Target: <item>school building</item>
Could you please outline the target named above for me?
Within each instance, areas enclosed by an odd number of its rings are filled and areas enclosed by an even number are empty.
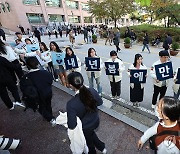
[[[90,13],[88,11],[89,7],[88,6],[88,0],[1,0],[0,3],[0,26],[1,26],[10,30],[15,31],[19,30],[18,25],[19,25],[23,26],[25,30],[28,28],[32,29],[32,26],[38,27],[56,23],[57,25],[60,24],[67,24],[69,23],[75,25],[82,25],[99,24],[103,23],[108,24],[108,20],[106,18],[105,20],[92,18]],[[129,19],[124,17],[122,20],[126,26],[127,25],[128,25],[130,21]]]

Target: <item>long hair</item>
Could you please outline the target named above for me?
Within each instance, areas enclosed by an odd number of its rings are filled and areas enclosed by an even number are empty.
[[[140,54],[136,54],[134,59],[134,63],[133,64],[135,68],[137,65],[137,60],[141,57],[143,56]],[[140,64],[143,66],[143,63]]]
[[[4,42],[0,39],[0,54],[7,54],[7,51],[6,51]]]
[[[91,50],[94,50],[95,52],[96,57],[97,56],[96,51],[94,48],[89,48],[88,51],[88,57],[91,57]]]
[[[75,55],[74,52],[71,47],[67,47],[65,50],[66,52],[66,56],[65,57],[67,58]],[[72,55],[71,56],[67,54],[68,48],[72,53]]]
[[[74,87],[79,90],[79,96],[81,101],[84,105],[86,110],[88,111],[86,112],[95,112],[97,107],[97,102],[94,98],[90,91],[83,85],[84,81],[83,77],[82,77],[81,73],[77,72],[73,72],[69,74],[67,78],[68,78],[68,83]]]
[[[53,44],[56,48],[56,52],[62,52],[62,51],[59,47],[57,43],[53,41],[51,41],[50,44],[50,49],[52,52],[51,44]]]
[[[45,51],[48,51],[49,50],[44,42],[39,43],[44,47]],[[42,49],[39,50],[42,52]]]

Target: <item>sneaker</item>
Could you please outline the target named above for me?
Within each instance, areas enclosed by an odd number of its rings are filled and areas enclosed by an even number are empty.
[[[136,106],[139,107],[140,105],[139,101],[138,103],[137,101]]]
[[[22,104],[24,103],[18,102],[13,102],[14,107],[16,105],[24,108],[26,107]]]
[[[116,96],[116,99],[119,100],[120,98],[120,96]]]
[[[151,105],[152,109],[155,109],[156,105],[152,105],[152,107]]]
[[[54,120],[53,118],[50,122],[52,126],[53,127],[57,125],[56,122],[55,118]]]
[[[136,102],[133,102],[133,107],[137,107],[137,106]]]
[[[106,154],[107,153],[107,149],[105,147],[102,152],[104,154]]]
[[[14,103],[12,107],[13,108],[8,109],[11,111],[14,110]]]

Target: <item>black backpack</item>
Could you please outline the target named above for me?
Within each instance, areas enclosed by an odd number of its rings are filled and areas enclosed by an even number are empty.
[[[22,99],[24,103],[26,108],[25,109],[25,110],[29,108],[33,109],[34,113],[37,109],[38,111],[39,106],[40,98],[37,88],[34,85],[28,74],[24,75],[20,81],[20,89],[21,89],[23,96],[22,94]]]
[[[178,131],[174,131],[166,130],[159,133],[160,134],[153,135],[153,136],[149,138],[149,144],[151,149],[157,151],[158,150],[157,147],[156,142],[155,144],[156,137],[168,134],[169,135],[179,136],[178,135]]]

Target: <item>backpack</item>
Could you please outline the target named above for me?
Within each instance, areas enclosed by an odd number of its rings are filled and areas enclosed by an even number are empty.
[[[149,144],[151,149],[157,151],[158,150],[157,147],[156,142],[155,144],[156,137],[168,134],[169,135],[179,136],[178,135],[178,131],[172,131],[168,130],[170,131],[166,130],[159,133],[160,134],[153,135],[153,136],[149,138]]]
[[[20,89],[21,89],[23,96],[22,94],[22,99],[24,103],[26,108],[25,109],[26,112],[26,109],[31,108],[34,112],[38,110],[39,106],[40,98],[37,88],[34,85],[28,74],[27,74],[23,76],[20,81]]]

